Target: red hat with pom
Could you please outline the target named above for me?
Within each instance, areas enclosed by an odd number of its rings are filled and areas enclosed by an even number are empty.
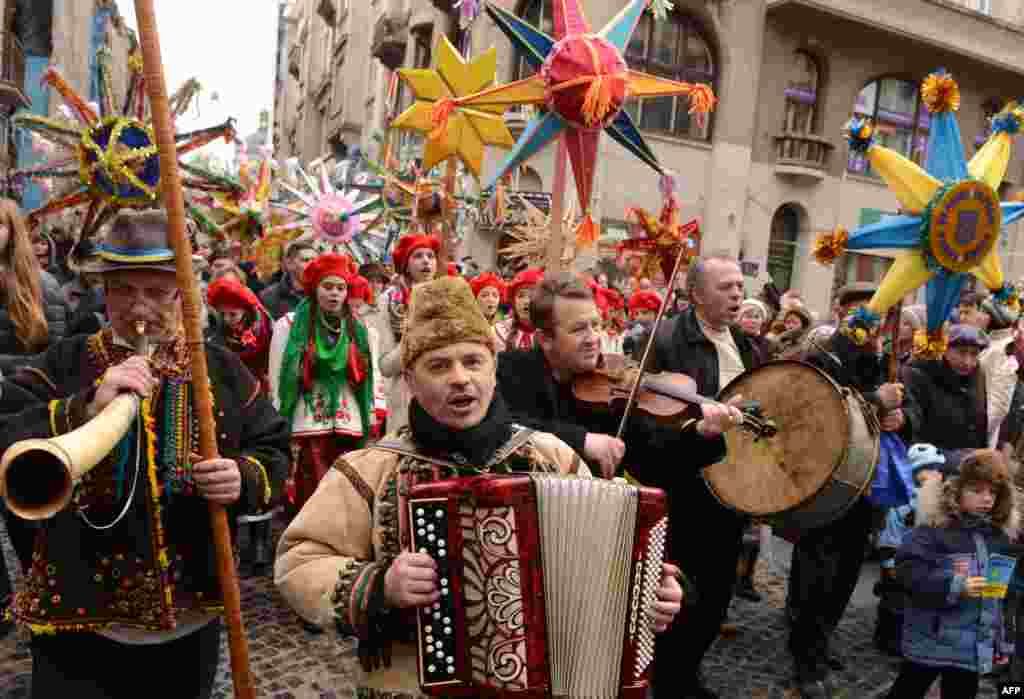
[[[361,299],[368,304],[373,304],[373,292],[368,280],[362,276],[357,274],[348,279],[348,299]]]
[[[348,283],[357,273],[357,269],[352,259],[345,255],[331,253],[319,256],[305,268],[302,277],[302,283],[304,291],[307,297],[314,298],[316,289],[320,282],[328,276],[339,276]]]
[[[526,288],[537,286],[543,281],[544,275],[544,270],[539,268],[529,268],[517,273],[508,287],[508,298],[513,301],[520,290]]]
[[[436,255],[440,250],[441,241],[437,236],[427,235],[406,235],[399,238],[392,255],[396,270],[401,274],[405,273],[408,261],[414,251],[421,248],[427,248],[432,249]]]
[[[478,275],[469,282],[475,296],[478,298],[483,289],[492,287],[498,290],[500,299],[505,300],[506,284],[497,274],[491,272]]]
[[[654,291],[638,291],[632,295],[629,301],[629,308],[631,316],[641,311],[649,311],[658,312],[661,306],[662,302],[661,298]]]
[[[262,308],[259,300],[251,290],[234,279],[227,277],[223,277],[209,284],[207,291],[207,302],[212,308],[222,309],[226,308],[244,310],[254,310]]]

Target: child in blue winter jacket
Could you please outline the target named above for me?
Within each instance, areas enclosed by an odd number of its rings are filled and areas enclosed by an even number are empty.
[[[902,647],[905,660],[888,696],[892,699],[923,698],[936,677],[941,675],[943,699],[969,699],[976,698],[980,674],[990,673],[1000,632],[997,621],[1002,600],[996,596],[982,596],[988,573],[994,565],[992,556],[1005,549],[1016,532],[1018,517],[1014,490],[1005,458],[995,450],[977,450],[964,455],[959,475],[944,482],[933,480],[920,489],[915,530],[896,553],[896,575],[909,594],[904,614]]]

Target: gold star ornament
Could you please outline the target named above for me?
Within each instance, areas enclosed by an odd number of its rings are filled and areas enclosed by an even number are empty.
[[[471,96],[493,85],[496,78],[496,49],[492,48],[467,63],[447,38],[442,36],[435,53],[435,66],[430,69],[399,69],[399,77],[411,88],[416,101],[393,121],[394,128],[415,130],[427,134],[423,168],[427,171],[453,156],[458,157],[476,178],[480,177],[485,145],[511,148],[515,142],[503,119],[504,105],[463,106],[458,99]]]

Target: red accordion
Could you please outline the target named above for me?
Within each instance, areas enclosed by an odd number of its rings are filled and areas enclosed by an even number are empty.
[[[645,698],[655,639],[649,610],[660,582],[667,530],[666,497],[662,491],[602,480],[537,474],[505,477],[481,476],[412,486],[408,501],[412,548],[437,560],[442,597],[437,604],[417,610],[420,686],[425,693],[450,696],[593,697]]]

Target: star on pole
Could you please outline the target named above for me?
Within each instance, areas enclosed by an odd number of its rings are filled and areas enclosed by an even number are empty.
[[[1017,304],[1016,293],[1005,281],[997,247],[1002,228],[1024,217],[1024,203],[1000,202],[998,192],[1008,165],[1013,135],[1018,133],[1024,120],[1024,109],[1012,101],[993,120],[993,134],[969,162],[965,158],[959,127],[954,113],[959,107],[959,88],[951,76],[941,70],[929,76],[922,85],[922,99],[931,113],[931,132],[925,169],[891,149],[875,144],[873,124],[857,116],[848,125],[848,141],[852,151],[864,153],[899,201],[903,213],[847,233],[843,228],[819,237],[812,252],[819,261],[827,265],[846,250],[902,249],[868,305],[853,321],[852,336],[861,341],[877,326],[882,315],[908,293],[926,284],[929,355],[942,348],[942,327],[957,302],[968,273],[982,281],[1001,303]]]
[[[691,112],[701,118],[712,109],[716,100],[709,86],[669,80],[629,69],[623,55],[649,0],[633,0],[598,33],[593,32],[585,16],[580,0],[561,0],[553,4],[555,37],[548,35],[505,10],[489,3],[485,8],[491,18],[539,73],[527,79],[492,88],[459,101],[463,106],[481,109],[527,104],[546,105],[547,111],[530,122],[511,152],[485,187],[490,187],[502,176],[534,155],[564,132],[576,184],[578,202],[585,216],[577,230],[577,243],[591,244],[598,233],[591,214],[591,200],[600,135],[603,131],[658,172],[663,173],[658,160],[623,107],[628,100],[688,94],[691,101]]]
[[[392,128],[415,130],[427,134],[423,167],[427,171],[454,156],[459,158],[473,175],[479,180],[485,146],[492,145],[508,148],[515,144],[503,117],[504,107],[500,105],[466,106],[460,99],[492,86],[496,78],[497,52],[492,48],[467,63],[447,38],[443,36],[437,46],[435,66],[430,69],[399,69],[399,77],[408,84],[415,97],[415,102],[392,122]]]

